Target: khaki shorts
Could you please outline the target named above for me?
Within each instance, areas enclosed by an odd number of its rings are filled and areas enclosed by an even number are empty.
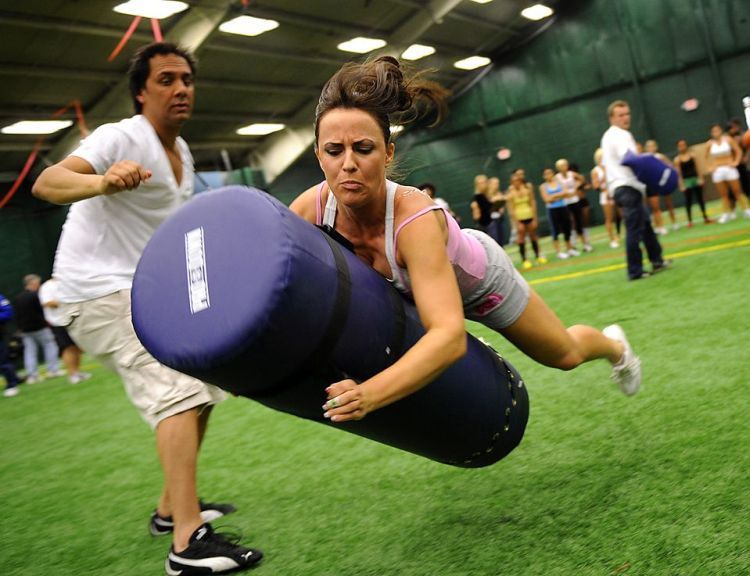
[[[82,302],[62,304],[59,309],[68,323],[66,327],[73,340],[87,353],[94,356],[107,367],[118,374],[122,380],[128,397],[146,422],[154,429],[161,420],[193,408],[216,404],[225,399],[227,395],[219,388],[178,372],[159,363],[147,352],[138,339],[133,328],[131,319],[130,290],[124,290],[98,298]]]

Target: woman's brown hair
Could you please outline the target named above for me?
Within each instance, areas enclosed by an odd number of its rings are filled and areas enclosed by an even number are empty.
[[[329,79],[322,90],[316,110],[315,121],[315,141],[317,146],[320,120],[330,110],[341,108],[359,109],[370,113],[376,120],[383,134],[386,145],[390,140],[390,128],[392,117],[397,117],[398,122],[404,124],[426,116],[434,111],[435,117],[431,125],[439,123],[447,112],[447,98],[450,92],[441,85],[423,78],[421,73],[411,74],[404,71],[396,58],[389,56],[382,56],[365,63],[348,63],[343,66]]]

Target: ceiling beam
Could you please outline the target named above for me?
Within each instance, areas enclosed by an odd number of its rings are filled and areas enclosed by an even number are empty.
[[[278,122],[282,123],[289,122],[290,116],[281,115],[263,114],[255,112],[232,111],[227,113],[203,112],[194,112],[191,119],[195,121],[225,123],[240,126],[254,122]]]
[[[232,44],[227,41],[213,41],[205,45],[205,50],[212,50],[248,56],[258,56],[266,58],[272,58],[317,64],[321,64],[336,67],[340,66],[347,60],[342,51],[342,58],[335,58],[308,53],[307,54],[290,51],[271,50],[249,46],[245,44],[241,45]]]
[[[104,71],[75,68],[68,68],[45,66],[31,66],[0,63],[0,76],[11,76],[34,77],[62,79],[69,79],[73,78],[77,81],[85,80],[109,84],[118,82],[123,79],[123,73],[115,71]],[[317,87],[271,84],[252,82],[241,82],[219,79],[205,78],[199,75],[196,79],[198,89],[202,88],[232,90],[260,93],[275,93],[301,95],[316,95],[319,91]]]
[[[229,149],[251,149],[259,145],[259,141],[247,140],[242,141],[238,140],[223,140],[211,141],[213,140],[201,141],[192,140],[189,144],[191,151],[197,151]]]
[[[62,79],[75,79],[75,81],[85,80],[106,83],[111,83],[119,81],[122,77],[122,73],[115,71],[111,71],[83,69],[77,69],[58,67],[31,65],[19,65],[0,63],[0,75],[8,76],[36,77]]]
[[[252,122],[266,122],[271,121],[288,122],[291,117],[253,112],[246,112],[239,110],[222,113],[212,112],[204,112],[199,110],[193,112],[191,119],[195,121],[208,122],[215,122],[242,125]],[[24,108],[20,107],[0,109],[0,118],[15,119],[45,120],[50,118],[55,110],[51,109],[41,109],[37,107]],[[95,112],[85,112],[85,118],[87,122],[95,125],[122,120],[123,116],[116,114],[99,114]],[[60,119],[76,120],[75,110],[69,110],[55,118]]]
[[[7,142],[3,140],[0,140],[0,152],[30,152],[34,147],[36,140],[20,141],[13,141]],[[48,143],[43,143],[40,147],[41,152],[51,149],[52,145]]]
[[[37,15],[33,16],[4,11],[0,11],[0,25],[30,28],[41,30],[69,32],[83,35],[109,37],[120,39],[124,34],[126,27],[120,28],[95,24],[88,24]],[[153,35],[149,32],[135,31],[131,39],[141,43],[147,43],[153,41]]]
[[[479,27],[497,30],[504,30],[510,34],[517,35],[521,33],[518,29],[509,25],[499,22],[477,17],[453,10],[449,13],[445,14],[445,18],[465,22]],[[401,5],[410,7],[416,10],[424,10],[429,3],[418,0],[389,0],[390,2]]]
[[[314,96],[319,94],[320,89],[316,87],[304,86],[285,85],[250,82],[242,82],[205,78],[198,76],[196,79],[196,86],[198,90],[205,88],[209,89],[228,90],[233,90],[245,92],[262,93],[270,93]]]

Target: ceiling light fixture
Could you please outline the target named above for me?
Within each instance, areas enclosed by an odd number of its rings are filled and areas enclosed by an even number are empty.
[[[418,44],[412,44],[401,54],[401,58],[407,60],[414,61],[433,54],[436,52],[435,48],[431,46]]]
[[[526,18],[530,20],[536,21],[541,20],[550,16],[555,12],[547,6],[543,4],[535,4],[521,11],[521,15]]]
[[[485,4],[490,2],[493,0],[471,0],[474,2],[480,4]]]
[[[157,19],[163,19],[185,10],[189,7],[187,3],[181,1],[171,0],[132,0],[115,6],[113,10],[119,13],[134,16]]]
[[[262,136],[285,129],[285,124],[277,123],[255,123],[240,128],[235,132],[240,135]]]
[[[374,38],[356,37],[352,39],[341,43],[337,45],[338,49],[343,51],[362,54],[384,47],[387,44],[385,40]]]
[[[472,56],[467,58],[454,62],[454,67],[464,70],[472,70],[488,65],[491,61],[489,58],[481,56]]]
[[[3,127],[0,131],[4,134],[23,134],[30,135],[50,134],[71,126],[74,122],[70,120],[32,121],[27,120],[25,121],[19,121],[13,124]]]
[[[274,29],[279,26],[279,22],[270,19],[266,19],[243,15],[223,23],[219,26],[219,30],[224,32],[229,33],[247,36],[256,36]]]

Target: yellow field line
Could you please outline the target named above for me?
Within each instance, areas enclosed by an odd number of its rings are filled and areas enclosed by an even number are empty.
[[[620,263],[587,270],[552,276],[528,281],[532,285],[541,284],[571,279],[619,270],[626,268],[626,263]],[[677,252],[669,255],[670,258],[674,259],[734,248],[746,246],[750,246],[750,238],[742,240]]]

